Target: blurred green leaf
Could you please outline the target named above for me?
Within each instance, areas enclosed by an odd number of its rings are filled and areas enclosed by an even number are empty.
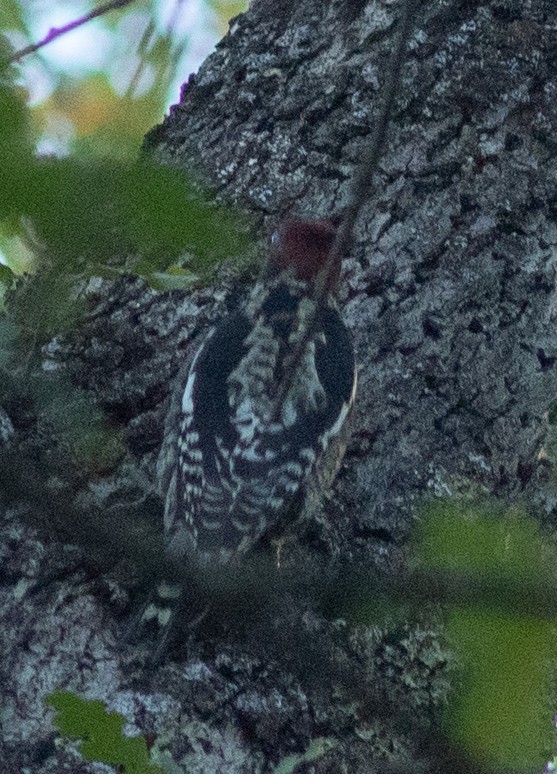
[[[181,251],[190,250],[201,265],[213,264],[226,257],[238,256],[247,247],[246,225],[232,209],[218,205],[188,181],[183,173],[153,164],[125,164],[114,161],[81,162],[75,159],[48,159],[27,164],[23,174],[12,181],[12,185],[0,189],[0,213],[30,216],[39,233],[54,254],[60,258],[65,271],[83,270],[87,264],[84,255],[96,261],[110,259],[132,246],[151,262],[151,270],[164,270]]]
[[[549,725],[547,721],[547,703],[551,659],[554,655],[553,622],[548,614],[536,616],[539,601],[540,614],[545,610],[545,590],[554,588],[551,558],[541,539],[537,523],[516,512],[491,512],[486,508],[474,508],[463,503],[441,502],[429,508],[417,533],[415,548],[416,561],[421,570],[447,574],[447,581],[458,584],[459,573],[464,585],[471,578],[477,581],[474,594],[463,597],[463,603],[447,606],[447,636],[458,654],[462,665],[462,683],[455,691],[447,716],[448,732],[473,756],[509,771],[539,764],[540,771],[549,745]],[[523,605],[514,613],[512,602],[522,590],[532,599],[531,608]],[[443,576],[436,575],[441,584]]]
[[[34,115],[45,123],[57,116],[71,122],[75,130],[75,138],[72,144],[73,155],[82,159],[89,158],[94,162],[102,157],[121,162],[134,162],[145,134],[159,119],[164,110],[165,91],[155,79],[152,87],[139,96],[116,94],[107,75],[103,73],[93,73],[82,79],[62,79],[58,89],[44,102],[34,109]]]
[[[507,578],[514,582],[551,581],[550,565],[542,544],[537,523],[517,512],[495,513],[495,505],[490,511],[460,503],[444,501],[429,507],[421,524],[415,533],[416,547],[415,555],[420,566],[427,570],[480,574],[501,579]]]
[[[17,326],[13,320],[6,316],[0,316],[0,368],[7,368],[11,359],[14,345],[18,332]]]
[[[249,241],[246,235],[246,224],[237,212],[222,205],[216,205],[213,199],[192,183],[188,183],[183,173],[173,169],[146,163],[128,170],[128,180],[122,180],[126,194],[119,197],[121,220],[128,225],[133,242],[143,254],[149,255],[156,264],[153,268],[162,269],[169,265],[168,256],[175,256],[184,250],[190,251],[196,257],[196,265],[207,266],[229,257],[239,256],[246,248]]]
[[[9,275],[4,271],[0,276],[0,280],[8,281],[13,278],[15,274],[22,274],[36,270],[36,257],[27,240],[26,225],[19,217],[15,222],[11,223],[6,219],[0,226],[0,252],[3,258],[6,262],[7,266],[1,266],[1,269],[9,269],[10,273]]]
[[[117,766],[123,766],[126,774],[161,774],[162,769],[150,762],[146,743],[144,737],[127,737],[123,735],[124,718],[117,713],[108,713],[102,701],[86,700],[68,691],[57,691],[48,696],[46,702],[57,711],[55,723],[62,734],[81,741],[81,751],[84,758],[90,761],[97,761]]]
[[[153,289],[163,292],[173,290],[184,290],[189,288],[194,284],[199,281],[199,276],[185,269],[165,272],[155,272],[144,275],[144,279],[148,282]]]
[[[108,426],[104,417],[90,396],[60,379],[56,380],[52,377],[47,380],[41,379],[30,385],[31,393],[40,411],[52,425],[58,437],[69,446],[76,461],[80,466],[99,472],[111,468],[124,453],[122,438],[118,432]]]
[[[31,166],[32,154],[31,136],[27,109],[25,105],[25,96],[21,89],[17,88],[6,79],[6,71],[3,71],[0,83],[0,162],[2,166],[2,184],[0,192],[0,220],[10,213],[5,208],[3,193],[13,185],[21,185],[20,180]],[[10,75],[13,68],[9,68]]]
[[[16,320],[28,340],[34,340],[38,343],[42,343],[54,335],[64,333],[72,329],[83,312],[83,299],[74,297],[73,292],[75,281],[73,277],[58,273],[44,271],[39,276],[30,278],[25,285],[20,287],[17,298],[17,305],[14,311]]]
[[[0,7],[0,32],[10,30],[16,30],[25,33],[27,32],[26,25],[24,19],[22,5],[16,0],[2,0]]]
[[[550,678],[550,661],[554,654],[553,624],[533,618],[522,618],[492,614],[476,610],[453,610],[449,618],[447,634],[460,656],[464,678],[462,687],[456,692],[447,716],[447,724],[452,737],[478,759],[510,769],[530,770],[533,765],[542,770],[546,752],[550,749],[551,731],[548,715],[548,689]]]
[[[14,85],[20,69],[7,65],[0,73],[0,158],[3,180],[0,189],[0,227],[5,233],[3,251],[11,267],[18,273],[41,267],[34,281],[26,286],[18,302],[18,321],[23,331],[38,343],[76,324],[84,309],[76,299],[76,286],[95,273],[112,277],[131,272],[143,277],[158,290],[185,289],[224,259],[242,256],[249,243],[247,223],[231,209],[216,205],[214,198],[180,172],[145,161],[137,163],[135,159],[141,135],[162,112],[164,95],[160,80],[173,77],[169,61],[181,47],[171,32],[160,34],[149,15],[145,13],[146,29],[138,69],[148,65],[156,74],[152,86],[138,99],[117,97],[106,74],[97,72],[77,81],[64,76],[50,98],[28,112],[25,93]],[[57,116],[75,126],[77,138],[73,144],[82,155],[66,158],[36,158],[34,150],[35,134]],[[25,23],[20,4],[12,0],[2,6],[2,22],[12,28]],[[121,35],[129,35],[124,10],[109,17],[114,25],[122,21]],[[178,262],[184,267],[181,275],[168,269]],[[12,277],[4,268],[0,280]]]
[[[0,208],[6,225],[19,223],[25,238],[20,244],[28,244],[28,232],[33,233],[33,246],[40,259],[40,271],[18,291],[17,320],[23,330],[39,343],[74,326],[83,314],[84,300],[76,291],[84,279],[98,274],[109,278],[131,273],[145,278],[158,290],[188,288],[193,281],[212,270],[223,258],[238,259],[249,245],[247,221],[231,209],[217,204],[180,172],[147,162],[131,164],[108,160],[84,161],[68,158],[27,160],[9,185],[0,187]],[[187,263],[180,275],[168,269],[177,263]]]
[[[0,282],[9,283],[14,279],[14,274],[12,270],[7,265],[0,264]]]
[[[247,10],[248,4],[247,0],[208,0],[208,4],[214,11],[218,20],[217,28],[222,34],[226,33],[230,19]]]
[[[301,764],[309,764],[323,757],[330,751],[341,745],[337,739],[329,738],[316,738],[311,741],[306,751],[301,754],[291,755],[287,756],[280,761],[274,770],[274,774],[293,774]]]

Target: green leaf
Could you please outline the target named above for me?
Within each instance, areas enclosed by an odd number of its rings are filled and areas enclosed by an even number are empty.
[[[149,756],[145,739],[141,737],[130,738],[123,735],[124,718],[117,713],[109,713],[101,701],[83,699],[72,692],[60,691],[49,695],[46,700],[57,712],[55,723],[62,734],[71,738],[81,740],[81,753],[86,760],[103,762],[111,765],[124,766],[126,774],[161,774],[161,768],[149,762]]]
[[[5,315],[0,318],[0,368],[6,368],[9,364],[12,357],[13,348],[18,334],[18,330],[17,326],[13,320]]]
[[[143,275],[145,280],[149,283],[152,288],[161,292],[173,290],[184,290],[189,288],[194,284],[200,280],[199,276],[186,270],[179,271],[175,270],[166,272],[155,272]]]
[[[122,178],[123,194],[118,197],[121,220],[129,226],[131,239],[140,252],[152,256],[154,270],[166,268],[170,262],[168,258],[186,250],[194,254],[199,265],[213,264],[225,258],[239,256],[247,247],[246,225],[237,212],[218,204],[186,179],[184,174],[169,168],[145,163],[129,169],[127,175]]]
[[[0,216],[30,216],[40,236],[60,263],[64,272],[83,271],[88,263],[108,261],[133,250],[140,253],[152,271],[163,271],[183,252],[191,252],[201,266],[213,265],[227,257],[237,257],[245,251],[249,242],[244,221],[232,210],[216,204],[210,197],[188,181],[184,174],[171,169],[148,164],[132,164],[102,160],[84,162],[74,159],[45,159],[28,162],[18,161],[18,174],[13,174],[9,185],[0,187]]]
[[[339,746],[338,740],[326,738],[318,738],[311,741],[308,748],[305,753],[287,756],[280,761],[275,770],[275,774],[293,774],[300,765],[306,763],[310,764],[326,755],[329,751],[334,749]]]
[[[541,540],[537,523],[516,512],[503,513],[501,508],[471,507],[461,503],[441,502],[429,508],[418,531],[415,553],[420,569],[435,573],[437,583],[450,582],[455,585],[473,582],[458,603],[447,607],[447,635],[462,664],[462,683],[456,687],[446,720],[450,735],[474,757],[507,770],[542,768],[550,742],[548,687],[550,683],[550,662],[554,654],[553,629],[553,606],[546,595],[554,588],[550,552]]]
[[[26,33],[27,31],[21,5],[17,0],[2,0],[0,7],[0,32],[8,30],[15,30]]]
[[[453,738],[475,757],[509,769],[530,770],[533,766],[542,771],[546,751],[550,748],[551,727],[548,710],[548,688],[550,677],[550,660],[554,655],[553,628],[551,622],[488,613],[480,610],[455,610],[451,613],[446,633],[460,655],[464,679],[447,714],[447,724]]]
[[[32,152],[28,116],[22,91],[11,84],[4,78],[0,83],[0,162],[2,166],[2,185],[0,189],[0,220],[12,213],[7,205],[6,193],[11,186],[21,187],[21,177],[26,175],[32,162]]]
[[[12,270],[7,265],[0,264],[0,282],[9,283],[14,279],[14,274]]]
[[[72,294],[75,283],[74,277],[65,275],[61,272],[57,273],[45,271],[30,280],[19,292],[15,315],[22,331],[31,339],[45,341],[52,336],[66,331],[73,328],[83,311],[84,303],[82,298],[75,298]]]
[[[59,437],[68,444],[78,464],[91,470],[100,471],[112,468],[124,452],[121,436],[117,431],[109,427],[101,413],[90,396],[62,380],[55,381],[51,379],[45,381],[40,380],[31,386],[33,396],[42,413],[51,423]]]
[[[430,570],[488,575],[492,580],[536,583],[550,583],[550,566],[540,538],[538,525],[535,521],[524,517],[519,512],[497,513],[495,506],[490,510],[451,502],[439,502],[429,508],[415,536],[417,544],[415,554],[420,567]]]

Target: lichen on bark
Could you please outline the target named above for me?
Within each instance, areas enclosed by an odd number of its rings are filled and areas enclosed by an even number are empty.
[[[380,573],[400,571],[418,506],[426,497],[479,491],[508,500],[540,498],[548,463],[541,451],[547,431],[547,411],[555,396],[557,227],[555,221],[557,102],[557,9],[551,0],[481,0],[474,2],[435,0],[419,8],[383,155],[368,202],[358,222],[353,248],[343,267],[342,311],[357,343],[361,381],[345,463],[333,492],[300,550],[366,561]],[[320,772],[381,770],[389,759],[411,771],[435,770],[435,757],[422,747],[425,729],[446,697],[446,651],[428,626],[365,627],[351,632],[288,599],[243,641],[220,640],[191,646],[188,656],[162,667],[153,684],[115,648],[122,606],[94,587],[63,581],[30,598],[22,585],[2,586],[4,665],[4,744],[12,761],[38,772],[54,770],[57,752],[43,747],[51,729],[40,699],[49,690],[68,688],[102,699],[129,718],[135,731],[156,736],[186,771],[266,772],[290,754],[302,754],[312,739],[332,739],[336,743],[311,765]],[[400,6],[391,0],[273,3],[260,1],[231,23],[230,32],[186,87],[164,123],[150,134],[145,147],[159,162],[195,172],[225,200],[253,213],[267,233],[287,214],[315,218],[338,214],[346,202],[351,178],[378,114],[380,93]],[[136,279],[101,283],[90,299],[95,309],[79,332],[45,349],[44,358],[92,395],[127,436],[127,457],[93,482],[82,476],[68,491],[80,507],[122,508],[144,498],[150,487],[172,378],[201,333],[246,291],[229,273],[211,287],[159,295]],[[60,555],[27,525],[14,526],[14,507],[2,557],[13,578],[37,579]],[[10,443],[33,447],[33,430],[7,408]]]

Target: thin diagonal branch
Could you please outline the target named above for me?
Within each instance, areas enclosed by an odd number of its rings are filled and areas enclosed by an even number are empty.
[[[351,245],[355,222],[365,202],[370,198],[373,187],[373,178],[382,152],[396,92],[399,84],[401,70],[405,57],[407,45],[419,0],[404,0],[399,21],[399,31],[396,44],[393,50],[387,71],[387,79],[385,83],[382,108],[371,139],[361,158],[352,182],[348,205],[344,211],[334,244],[324,272],[322,292],[328,286],[324,280],[330,280],[331,271],[337,261],[345,256]]]
[[[110,0],[87,14],[59,28],[51,28],[46,36],[40,41],[19,50],[8,59],[8,63],[14,63],[19,61],[26,56],[39,50],[63,35],[108,12],[131,4],[135,0]]]
[[[308,322],[305,334],[297,345],[287,372],[279,385],[270,421],[277,421],[307,346],[315,332],[318,322],[319,309],[327,294],[335,267],[348,252],[352,242],[355,222],[365,202],[370,198],[373,188],[373,178],[382,152],[396,92],[399,84],[401,70],[405,57],[407,44],[412,27],[414,15],[421,0],[405,0],[402,4],[397,40],[392,52],[387,72],[381,110],[370,141],[363,153],[353,179],[348,204],[344,211],[333,246],[326,262],[315,283],[313,294],[313,298],[316,303],[315,312]]]

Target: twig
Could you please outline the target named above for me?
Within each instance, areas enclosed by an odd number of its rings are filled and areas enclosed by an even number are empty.
[[[390,118],[395,95],[400,80],[400,76],[413,19],[420,0],[405,0],[402,7],[399,23],[400,27],[396,46],[393,50],[387,71],[387,78],[384,88],[383,105],[370,142],[363,154],[353,180],[348,204],[343,215],[332,250],[322,275],[322,292],[328,286],[324,280],[330,280],[331,272],[337,261],[347,253],[352,240],[354,224],[364,204],[370,197],[373,185],[373,177],[381,155]]]
[[[37,51],[57,39],[61,36],[108,12],[131,4],[135,0],[110,0],[110,1],[79,18],[59,28],[51,28],[46,36],[40,41],[21,49],[8,58],[8,63],[13,63],[18,61],[28,55]]]
[[[383,104],[369,144],[363,153],[353,179],[348,204],[344,211],[331,251],[323,268],[316,279],[313,292],[315,311],[308,321],[305,333],[297,345],[287,371],[279,385],[270,421],[277,421],[302,358],[319,322],[319,309],[327,294],[333,272],[338,263],[347,253],[351,245],[355,222],[365,202],[370,198],[373,187],[373,178],[383,147],[396,91],[400,80],[400,75],[414,16],[420,0],[404,0],[402,5],[397,42],[393,50],[387,70],[388,75],[384,87]]]

